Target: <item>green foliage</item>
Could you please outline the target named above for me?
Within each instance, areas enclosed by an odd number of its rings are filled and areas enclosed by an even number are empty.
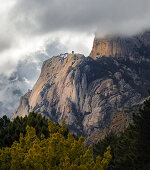
[[[95,145],[93,149],[94,151],[94,155],[96,156],[101,155],[105,152],[105,148],[108,146],[111,146],[111,152],[112,158],[109,166],[111,169],[114,165],[114,160],[115,154],[114,156],[115,151],[116,147],[115,149],[116,144],[118,141],[118,137],[115,133],[111,132],[110,133],[106,135],[104,139],[99,140],[99,142]]]
[[[72,135],[70,133],[66,133],[67,129],[65,122],[62,122],[62,126],[55,124],[48,120],[49,137],[45,139],[44,135],[41,135],[41,139],[37,137],[35,128],[31,127],[27,124],[25,137],[21,132],[19,142],[14,141],[10,148],[6,147],[0,149],[0,169],[13,169],[11,170],[19,169],[44,169],[61,170],[59,169],[66,170],[103,170],[107,168],[110,161],[111,160],[110,147],[108,147],[103,157],[98,156],[94,162],[93,151],[92,145],[87,148],[84,143],[84,139],[85,138],[81,137],[77,139]]]
[[[140,166],[140,168],[150,169],[150,137],[150,97],[149,99],[145,101],[143,105],[138,114],[134,114],[134,124],[135,130],[137,134],[137,146],[138,156],[138,162]]]
[[[137,142],[134,131],[133,131],[131,127],[129,127],[123,132],[119,135],[118,136],[111,132],[111,133],[107,135],[104,139],[100,140],[94,147],[94,152],[96,155],[103,154],[104,152],[104,147],[110,145],[111,149],[112,160],[111,161],[109,165],[109,169],[119,170],[121,169],[125,170],[136,169],[137,167],[136,160],[137,162]]]
[[[14,141],[19,141],[20,132],[21,134],[22,132],[25,136],[26,130],[26,126],[28,125],[34,127],[36,129],[36,133],[39,138],[43,133],[47,138],[49,133],[48,128],[48,124],[47,119],[46,119],[39,114],[33,112],[23,118],[21,117],[17,117],[12,121],[11,121],[5,116],[4,115],[1,119],[0,117],[0,147],[6,147],[6,146],[10,147]]]

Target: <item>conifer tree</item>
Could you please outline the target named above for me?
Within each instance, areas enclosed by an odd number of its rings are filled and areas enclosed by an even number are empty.
[[[150,98],[145,101],[138,114],[134,114],[134,125],[137,136],[137,144],[138,158],[139,166],[143,168],[146,167],[146,169],[149,169],[150,167]]]
[[[14,170],[33,169],[43,169],[66,170],[95,170],[99,169],[102,170],[106,169],[111,159],[110,151],[110,147],[108,147],[106,152],[105,152],[103,157],[98,157],[95,162],[93,155],[93,149],[91,145],[87,148],[84,143],[84,139],[85,138],[81,137],[77,139],[72,135],[68,131],[68,136],[64,135],[67,131],[65,122],[60,126],[49,121],[49,131],[50,135],[46,139],[42,133],[39,139],[36,134],[36,130],[34,128],[27,125],[25,137],[22,133],[18,142],[16,140],[10,148],[7,147],[0,149],[0,169],[10,169]]]

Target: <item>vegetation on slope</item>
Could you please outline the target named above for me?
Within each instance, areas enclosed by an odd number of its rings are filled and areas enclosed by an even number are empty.
[[[11,146],[14,141],[19,141],[20,133],[23,133],[24,136],[26,132],[26,130],[27,125],[34,127],[36,129],[36,133],[39,138],[43,133],[46,136],[44,137],[48,137],[49,134],[48,129],[48,123],[46,118],[41,116],[42,115],[33,112],[26,116],[24,118],[20,117],[16,117],[13,121],[10,121],[10,119],[6,117],[8,116],[2,116],[4,117],[0,118],[0,147]]]
[[[66,126],[65,122],[62,122],[62,126],[53,123],[40,115],[33,112],[24,118],[20,118],[18,117],[11,122],[6,116],[0,119],[0,169],[38,169],[36,168],[44,169],[91,169],[130,170],[144,170],[150,169],[150,123],[150,98],[145,101],[141,108],[137,113],[135,112],[133,116],[133,121],[131,125],[118,135],[112,132],[108,134],[95,145],[93,151],[92,146],[87,147],[84,143],[84,138],[82,137],[78,138],[70,134]],[[99,156],[103,154],[103,157]]]
[[[16,118],[13,122],[10,122],[9,119],[6,119],[9,122],[3,127],[5,130],[5,127],[11,129],[10,127],[15,127],[17,126],[16,122],[19,122],[25,120],[26,124],[27,124],[26,129],[25,136],[22,132],[20,134],[19,141],[14,141],[11,147],[2,147],[0,150],[0,169],[13,169],[11,170],[18,169],[51,169],[58,170],[56,169],[77,170],[95,170],[99,169],[102,170],[107,169],[109,163],[111,159],[110,151],[110,147],[108,145],[107,149],[102,157],[99,156],[94,159],[92,146],[87,147],[84,143],[84,137],[76,138],[68,132],[65,122],[62,122],[62,126],[51,122],[51,121],[41,117],[34,113],[30,113],[30,115],[24,119],[20,118]],[[47,137],[39,130],[40,122],[45,122],[45,124],[41,124],[41,128],[46,127],[46,121],[48,125],[48,133]],[[29,126],[28,123],[32,122],[35,128]],[[10,126],[9,123],[13,124],[15,121],[15,126]],[[18,139],[17,133],[19,133],[18,130],[16,134],[16,139]],[[7,145],[8,143],[5,144],[5,139],[2,145]],[[24,131],[23,127],[20,131]],[[43,131],[47,134],[47,130]],[[5,120],[4,116],[2,120]]]

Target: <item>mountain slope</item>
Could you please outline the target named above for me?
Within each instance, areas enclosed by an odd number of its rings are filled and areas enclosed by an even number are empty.
[[[31,91],[21,98],[20,105],[13,114],[13,117],[26,115],[31,111],[35,111],[41,113],[56,122],[60,122],[65,119],[70,130],[77,135],[87,135],[96,130],[105,128],[111,121],[115,112],[123,108],[132,106],[142,101],[146,97],[148,96],[147,90],[150,86],[150,79],[149,75],[150,69],[150,58],[148,54],[149,50],[149,42],[145,43],[145,46],[141,45],[138,50],[140,51],[137,56],[124,56],[123,54],[104,56],[97,57],[97,53],[100,53],[99,44],[96,44],[95,39],[92,52],[91,53],[91,57],[85,57],[80,54],[69,54],[66,58],[58,56],[52,58],[44,62],[42,68],[40,77]],[[128,42],[120,48],[124,49],[128,48]],[[119,45],[121,43],[116,40]],[[107,48],[104,53],[107,53]],[[101,41],[99,38],[97,41]],[[120,40],[124,42],[124,39]]]

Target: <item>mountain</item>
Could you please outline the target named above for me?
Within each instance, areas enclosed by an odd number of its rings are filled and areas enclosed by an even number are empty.
[[[41,74],[39,78],[31,91],[29,91],[21,98],[19,107],[14,111],[12,118],[19,116],[24,116],[33,111],[40,113],[54,121],[60,123],[65,119],[71,132],[80,135],[86,136],[90,134],[94,131],[108,127],[114,117],[114,113],[118,112],[123,108],[128,108],[144,100],[148,95],[147,89],[150,87],[150,78],[149,74],[150,70],[150,32],[145,32],[145,33],[130,37],[106,37],[105,39],[95,38],[92,51],[89,57],[86,57],[80,54],[69,54],[67,56],[56,56],[49,59],[44,62],[42,67]]]
[[[138,60],[143,56],[149,56],[150,52],[150,32],[148,31],[131,37],[112,36],[110,35],[104,38],[95,38],[94,41],[93,48],[91,52],[90,56],[95,59],[99,58],[103,56],[109,57],[109,56],[126,58],[130,59],[135,58]]]
[[[133,113],[135,113],[139,112],[139,107],[140,109],[141,105],[137,105],[133,106],[129,108],[124,108],[119,111],[115,112],[111,120],[109,125],[102,129],[98,130],[95,131],[88,136],[85,141],[87,143],[85,144],[91,145],[96,144],[100,139],[104,139],[106,135],[112,132],[114,132],[114,133],[119,135],[120,133],[121,132],[129,126],[129,124],[132,124],[133,123],[133,119],[132,117]]]

